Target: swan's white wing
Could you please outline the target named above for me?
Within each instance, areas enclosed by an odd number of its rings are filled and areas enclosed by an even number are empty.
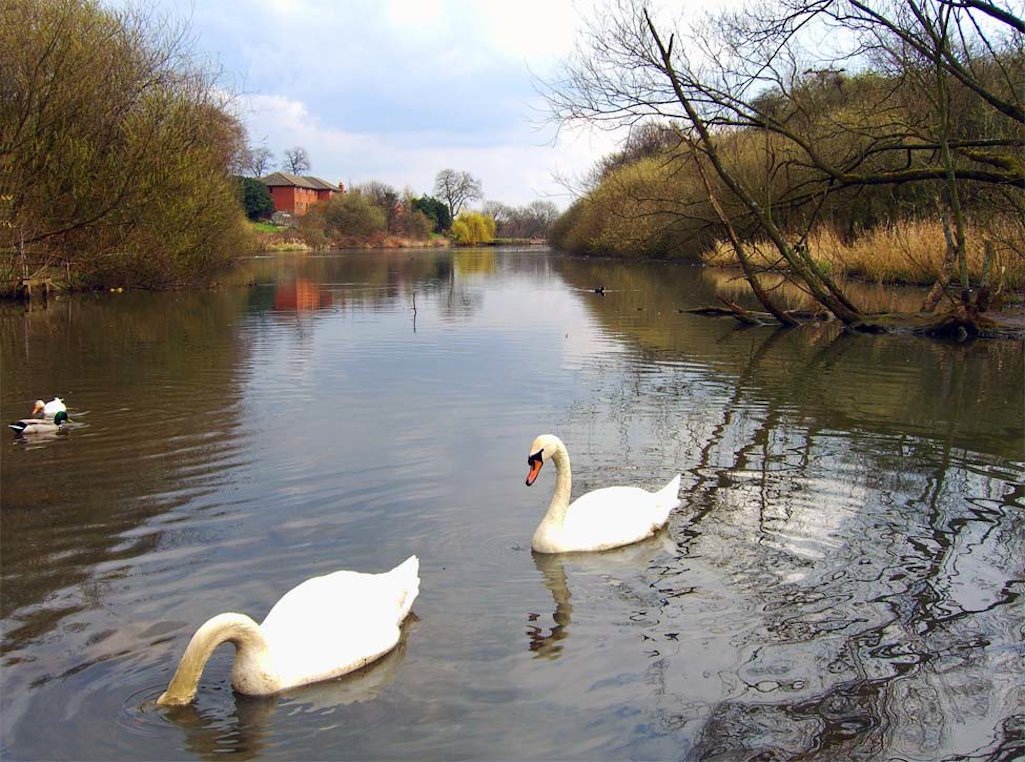
[[[649,536],[666,523],[670,511],[679,503],[675,498],[667,499],[665,492],[652,493],[637,487],[618,486],[599,489],[582,495],[569,506],[560,534],[564,542],[580,549],[600,550],[634,542]]]
[[[261,624],[271,657],[286,684],[296,685],[342,674],[359,668],[392,649],[400,639],[399,627],[418,592],[417,568],[408,561],[391,572],[383,574],[367,574],[349,571],[341,571],[304,581],[280,599]]]

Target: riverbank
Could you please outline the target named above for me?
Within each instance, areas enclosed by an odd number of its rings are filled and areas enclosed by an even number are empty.
[[[259,251],[268,252],[289,252],[331,249],[400,249],[423,248],[447,248],[461,245],[455,243],[447,236],[436,234],[427,239],[419,239],[387,234],[378,234],[368,237],[352,237],[339,243],[334,241],[330,246],[314,246],[307,242],[299,229],[260,222],[251,222],[250,226],[257,238]],[[486,243],[476,244],[474,246],[548,246],[548,240],[539,238],[496,238]]]
[[[421,248],[448,248],[451,244],[450,240],[444,236],[434,235],[427,239],[416,239],[381,233],[366,237],[350,237],[343,240],[332,241],[330,246],[314,246],[307,242],[299,229],[269,225],[265,223],[251,223],[257,240],[257,250],[265,252],[283,252],[312,251],[328,249],[398,249]]]

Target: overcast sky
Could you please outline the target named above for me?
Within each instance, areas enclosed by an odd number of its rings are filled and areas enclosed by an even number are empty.
[[[565,208],[572,198],[556,177],[580,175],[617,144],[612,135],[582,131],[557,135],[553,124],[546,123],[535,77],[550,78],[572,48],[578,28],[593,6],[592,0],[196,0],[152,0],[155,13],[188,22],[196,55],[223,70],[222,83],[239,94],[238,109],[253,142],[273,150],[277,170],[285,148],[305,146],[312,161],[311,174],[348,186],[374,179],[419,194],[432,192],[435,174],[445,168],[468,171],[481,180],[486,198],[517,206],[541,198]]]

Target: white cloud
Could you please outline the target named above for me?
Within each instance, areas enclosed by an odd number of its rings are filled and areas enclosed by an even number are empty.
[[[407,27],[421,30],[426,29],[435,29],[441,24],[445,6],[441,0],[389,0],[386,5],[386,11],[388,19],[391,25],[397,28]]]
[[[511,58],[526,61],[546,61],[568,54],[572,48],[574,36],[576,14],[572,4],[566,0],[560,2],[549,0],[518,0],[514,2],[479,3],[478,7],[484,10],[485,19],[482,25],[489,47]]]
[[[189,20],[197,54],[216,61],[240,91],[238,109],[254,143],[267,145],[280,161],[283,150],[301,144],[311,155],[313,173],[332,181],[357,182],[376,180],[419,193],[431,192],[435,174],[443,168],[465,169],[481,179],[488,198],[519,206],[546,197],[565,207],[569,200],[555,176],[578,177],[616,145],[608,134],[565,130],[553,146],[554,125],[537,128],[539,99],[531,75],[550,76],[572,48],[575,32],[594,0],[385,0],[225,0],[197,3],[187,11],[178,0],[150,0],[157,12]],[[106,0],[125,4],[134,0]]]
[[[517,125],[477,145],[454,144],[441,126],[431,125],[394,132],[355,131],[323,121],[302,102],[275,95],[256,95],[243,98],[238,109],[254,141],[272,148],[280,165],[283,149],[302,144],[311,156],[313,173],[330,181],[357,184],[372,180],[382,181],[400,190],[409,187],[415,194],[431,193],[436,173],[443,168],[463,169],[480,178],[487,198],[518,207],[539,198],[551,200],[564,209],[572,199],[563,181],[577,182],[598,159],[615,149],[621,136],[582,127],[562,130],[553,146],[553,129],[537,131]]]

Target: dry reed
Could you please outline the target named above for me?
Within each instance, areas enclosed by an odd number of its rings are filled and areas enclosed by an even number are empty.
[[[879,283],[928,285],[935,282],[942,269],[946,251],[946,243],[942,224],[938,219],[905,221],[871,229],[851,241],[844,241],[832,228],[824,227],[813,232],[808,241],[809,250],[813,258],[835,276],[853,277]],[[988,234],[970,229],[966,238],[970,278],[976,283],[981,277],[984,259],[984,239],[994,240],[996,254],[991,279],[995,286],[1002,279],[1004,287],[1017,287],[1025,284],[1025,248],[1021,244],[1021,235],[1009,224],[998,229],[989,228]],[[785,264],[774,247],[769,242],[757,242],[749,247],[748,253],[755,265],[763,268],[782,269]],[[738,263],[732,248],[727,242],[719,242],[701,257],[706,264],[724,266]]]

